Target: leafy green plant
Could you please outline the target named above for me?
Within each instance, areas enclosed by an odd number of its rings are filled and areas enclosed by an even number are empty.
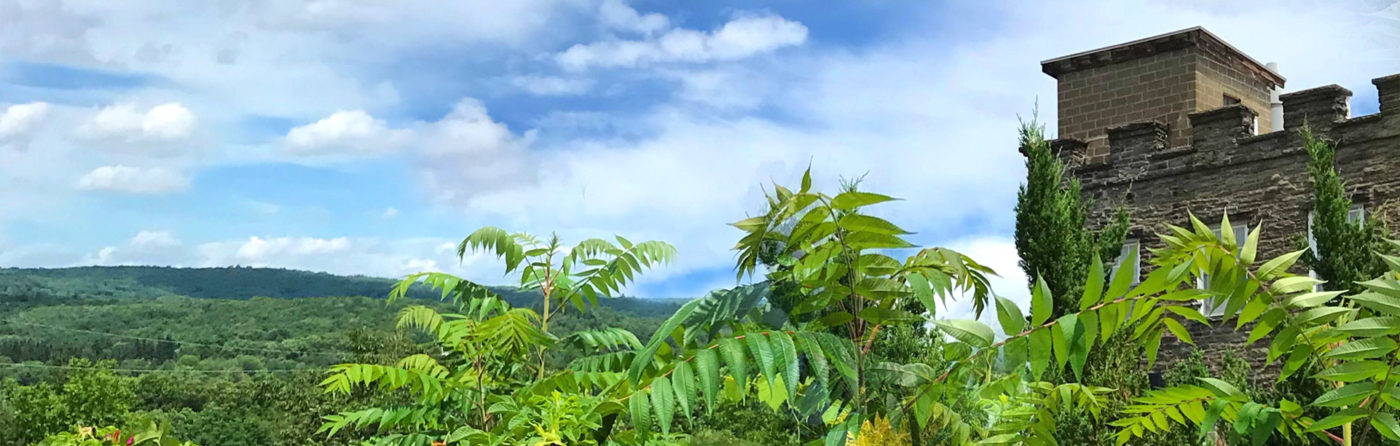
[[[1281,379],[1287,379],[1311,363],[1320,369],[1313,377],[1335,383],[1335,388],[1308,402],[1279,401],[1276,406],[1261,404],[1233,384],[1214,378],[1202,378],[1197,385],[1180,385],[1146,394],[1128,411],[1138,415],[1114,422],[1121,427],[1119,443],[1168,427],[1172,423],[1198,425],[1203,436],[1223,421],[1229,427],[1220,429],[1225,436],[1259,446],[1274,435],[1330,437],[1346,445],[1369,431],[1390,441],[1400,441],[1395,415],[1400,403],[1394,396],[1400,376],[1392,373],[1398,362],[1396,337],[1400,332],[1400,279],[1400,258],[1380,254],[1391,270],[1378,278],[1358,283],[1364,291],[1349,294],[1345,291],[1312,291],[1320,281],[1287,273],[1303,252],[1292,252],[1256,266],[1253,260],[1258,231],[1257,227],[1238,252],[1232,250],[1233,236],[1227,228],[1217,237],[1209,228],[1193,219],[1193,229],[1172,228],[1174,234],[1161,237],[1169,245],[1156,260],[1165,264],[1183,261],[1196,271],[1210,271],[1209,294],[1224,301],[1226,318],[1234,317],[1237,328],[1254,322],[1248,342],[1269,338],[1268,361],[1281,361]],[[1331,412],[1317,421],[1305,413],[1303,404]]]
[[[593,238],[571,247],[563,246],[556,235],[546,240],[487,227],[474,232],[459,245],[459,257],[474,249],[490,252],[504,260],[507,272],[521,272],[521,289],[541,292],[541,311],[512,307],[491,289],[474,282],[443,273],[420,273],[407,276],[388,295],[391,302],[406,296],[413,285],[423,282],[460,305],[460,313],[443,314],[427,306],[415,305],[402,308],[397,317],[399,327],[429,333],[435,341],[431,352],[408,356],[391,365],[349,363],[332,367],[322,385],[329,392],[347,394],[360,388],[412,396],[408,403],[375,407],[328,416],[322,430],[331,436],[343,430],[372,430],[374,444],[425,444],[434,440],[450,444],[488,444],[575,445],[607,443],[629,388],[619,370],[640,343],[632,333],[616,328],[576,332],[562,339],[549,332],[549,320],[571,303],[580,311],[598,303],[598,297],[617,293],[645,269],[674,258],[674,248],[662,242],[649,241],[635,244],[618,236],[615,243]],[[545,353],[564,344],[597,349],[597,354],[577,359],[565,370],[549,370]]]
[[[800,285],[787,311],[778,312],[745,293],[720,293],[688,303],[666,321],[632,363],[628,378],[638,389],[629,402],[635,427],[642,428],[655,412],[665,433],[671,412],[651,407],[648,397],[681,388],[687,400],[698,393],[711,409],[725,373],[744,389],[782,389],[780,401],[802,416],[820,415],[829,427],[826,444],[840,444],[872,415],[888,416],[894,425],[916,436],[932,435],[936,444],[1001,443],[1051,444],[1055,414],[1076,407],[1099,417],[1107,389],[1076,384],[1055,385],[1038,380],[1053,363],[1081,375],[1092,348],[1125,326],[1153,357],[1163,331],[1185,332],[1179,320],[1206,320],[1194,308],[1176,303],[1206,296],[1185,286],[1190,278],[1188,268],[1161,269],[1133,288],[1131,276],[1117,274],[1110,283],[1099,260],[1093,260],[1077,305],[1053,321],[1054,297],[1044,280],[1037,281],[1030,321],[1009,299],[995,298],[998,319],[1009,338],[998,342],[991,327],[974,320],[937,319],[938,304],[952,298],[968,298],[979,315],[992,299],[986,276],[991,270],[954,251],[940,248],[920,249],[900,262],[884,252],[912,247],[897,224],[863,213],[864,208],[895,199],[848,186],[834,196],[812,191],[809,172],[795,191],[775,184],[766,213],[734,223],[745,234],[736,247],[740,277],[754,271],[762,256],[772,256],[785,268],[768,274],[770,280],[787,280]],[[929,324],[948,341],[937,346],[937,360],[906,363],[871,360],[870,354],[884,327]],[[870,395],[869,389],[893,383],[893,391]],[[800,316],[819,312],[819,318],[807,319]],[[662,397],[660,407],[669,406],[670,398]]]
[[[180,441],[169,434],[169,423],[146,417],[131,423],[135,425],[132,429],[124,430],[109,426],[101,428],[91,427],[81,427],[69,432],[62,432],[49,436],[36,445],[41,446],[196,446],[195,443]]]

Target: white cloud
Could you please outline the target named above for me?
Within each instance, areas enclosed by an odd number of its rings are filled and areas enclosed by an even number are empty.
[[[83,260],[82,264],[115,265],[178,265],[189,261],[190,257],[183,243],[167,230],[142,230],[123,244],[103,247],[93,254],[89,255]]]
[[[511,84],[531,94],[545,96],[568,95],[575,95],[587,92],[592,85],[592,81],[585,79],[550,76],[518,76],[510,79]]]
[[[127,143],[172,141],[185,139],[191,135],[196,119],[194,114],[180,103],[167,103],[155,106],[143,111],[133,104],[115,104],[102,108],[87,122],[78,129],[79,135],[87,139],[108,140]]]
[[[280,256],[297,256],[330,254],[346,251],[349,247],[349,239],[343,237],[331,239],[325,239],[306,237],[279,237],[266,239],[254,236],[240,245],[234,253],[233,258],[251,262],[255,264],[261,264]]]
[[[139,246],[143,247],[150,246],[178,246],[182,243],[175,238],[171,232],[162,230],[143,230],[133,237],[130,242],[134,246]]]
[[[370,155],[387,153],[395,150],[413,135],[410,130],[390,130],[384,121],[373,117],[363,110],[339,110],[327,117],[316,122],[291,129],[286,136],[286,146],[289,153],[300,156],[339,155]]]
[[[48,104],[41,102],[11,105],[5,108],[4,112],[0,114],[0,143],[25,139],[36,129],[41,125],[48,110]]]
[[[82,176],[76,183],[76,188],[84,190],[108,190],[136,194],[160,194],[173,192],[185,189],[189,184],[189,179],[184,175],[178,172],[162,168],[144,168],[121,165],[99,167]]]
[[[381,212],[380,216],[382,219],[389,220],[394,219],[402,213],[399,210],[393,207],[388,207]]]
[[[664,30],[670,26],[669,19],[664,15],[655,13],[641,14],[637,11],[620,0],[605,0],[600,3],[598,13],[599,20],[606,26],[616,29],[640,33],[649,34]]]
[[[593,67],[627,67],[655,63],[678,62],[698,62],[736,60],[774,51],[780,48],[802,44],[807,38],[808,30],[803,24],[774,15],[743,15],[728,22],[717,30],[706,32],[684,29],[673,29],[657,37],[644,40],[617,40],[575,45],[556,56],[556,63],[569,70],[583,70]]]

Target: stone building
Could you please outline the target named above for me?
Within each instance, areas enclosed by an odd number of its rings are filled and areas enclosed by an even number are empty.
[[[1306,236],[1311,204],[1311,181],[1307,171],[1308,159],[1297,130],[1306,123],[1317,135],[1337,145],[1336,163],[1355,204],[1353,216],[1371,215],[1399,223],[1400,187],[1400,73],[1378,78],[1372,82],[1379,91],[1380,113],[1353,118],[1350,112],[1350,91],[1334,84],[1278,95],[1286,80],[1267,65],[1262,64],[1200,27],[1043,61],[1042,70],[1058,80],[1058,139],[1051,144],[1081,182],[1084,196],[1095,201],[1091,224],[1100,225],[1120,204],[1130,212],[1132,225],[1125,251],[1160,246],[1156,236],[1168,224],[1188,226],[1188,211],[1211,224],[1228,212],[1236,233],[1262,223],[1259,258],[1269,258],[1297,249]],[[1248,331],[1200,328],[1192,337],[1209,353],[1243,343]],[[1181,346],[1167,341],[1161,356],[1169,364]],[[1255,360],[1267,341],[1252,346],[1244,352]],[[1142,274],[1141,265],[1124,265],[1138,272]]]

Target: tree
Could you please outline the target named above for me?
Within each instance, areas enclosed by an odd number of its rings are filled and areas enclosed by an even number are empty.
[[[1055,155],[1049,143],[1043,136],[1044,128],[1032,118],[1032,122],[1023,122],[1020,127],[1020,149],[1026,156],[1027,180],[1019,189],[1017,199],[1015,240],[1021,266],[1028,278],[1028,288],[1034,287],[1037,276],[1044,278],[1052,294],[1060,300],[1054,303],[1058,311],[1071,311],[1077,303],[1074,296],[1080,296],[1085,277],[1096,257],[1113,262],[1118,255],[1128,230],[1128,214],[1120,208],[1111,223],[1095,234],[1088,227],[1086,218],[1090,205],[1081,200],[1080,184],[1076,178],[1066,178],[1066,167]]]
[[[575,332],[562,339],[549,332],[549,321],[572,304],[580,311],[598,304],[598,297],[615,295],[647,268],[674,259],[675,249],[665,242],[589,239],[571,247],[562,245],[557,235],[546,239],[489,227],[474,232],[459,244],[458,257],[477,250],[493,253],[504,261],[507,272],[520,270],[522,290],[538,290],[542,296],[539,313],[530,308],[514,308],[487,286],[444,273],[420,273],[407,276],[389,293],[390,302],[403,298],[415,284],[424,283],[460,305],[460,314],[443,314],[428,306],[407,306],[398,314],[398,327],[428,332],[436,344],[429,353],[412,354],[391,365],[353,363],[334,366],[322,384],[328,392],[350,394],[355,388],[370,388],[386,394],[408,394],[409,400],[328,416],[321,430],[329,434],[373,426],[375,444],[418,445],[439,442],[462,444],[598,445],[607,443],[625,399],[632,392],[619,372],[641,344],[631,332],[617,328]],[[565,345],[581,345],[596,353],[573,361],[561,371],[547,368],[546,352]]]
[[[1361,291],[1360,282],[1376,277],[1386,271],[1386,265],[1376,253],[1385,249],[1383,230],[1375,217],[1364,218],[1358,222],[1348,217],[1354,203],[1347,197],[1345,184],[1335,167],[1335,146],[1318,138],[1306,126],[1299,131],[1309,158],[1308,171],[1313,183],[1313,196],[1308,228],[1312,237],[1312,248],[1304,254],[1303,262],[1325,281],[1322,287],[1329,290]]]

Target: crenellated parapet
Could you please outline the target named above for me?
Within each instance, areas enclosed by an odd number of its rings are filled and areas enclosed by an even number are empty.
[[[1171,147],[1172,124],[1153,121],[1136,122],[1107,129],[1108,156],[1094,161],[1084,153],[1087,144],[1076,139],[1056,140],[1051,143],[1083,185],[1086,192],[1122,184],[1175,176],[1188,171],[1211,170],[1301,154],[1302,146],[1297,132],[1306,124],[1319,136],[1329,140],[1356,144],[1368,140],[1382,140],[1400,135],[1400,74],[1374,79],[1381,101],[1381,112],[1369,116],[1349,117],[1351,91],[1333,84],[1282,95],[1284,131],[1258,134],[1258,115],[1250,108],[1238,104],[1187,114],[1191,137],[1188,145]],[[1400,146],[1396,147],[1396,161],[1400,163]],[[1347,143],[1338,150],[1345,152]]]

